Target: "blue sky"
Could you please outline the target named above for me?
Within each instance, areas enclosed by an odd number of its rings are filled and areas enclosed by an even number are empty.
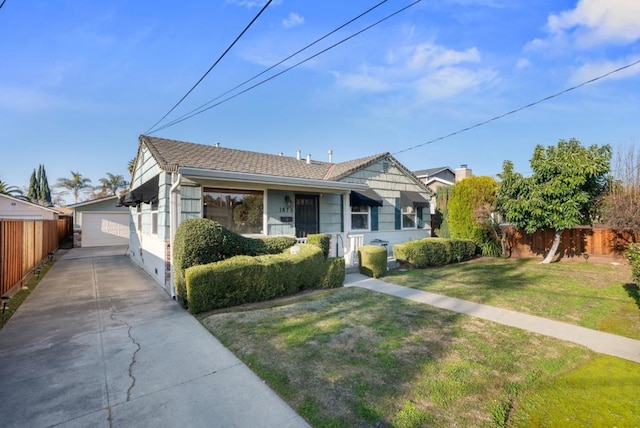
[[[430,0],[424,0],[385,22],[269,82],[193,118],[152,135],[200,143],[219,142],[226,147],[295,156],[296,149],[324,161],[330,148],[337,162],[383,152],[396,153],[517,108],[640,59],[640,2],[633,0]],[[44,163],[50,183],[77,170],[96,184],[107,172],[126,175],[126,163],[136,155],[139,137],[169,110],[206,71],[261,8],[265,1],[223,0],[180,2],[7,0],[0,13],[0,180],[14,186],[27,186],[31,170]],[[640,64],[562,96],[462,134],[396,155],[411,170],[468,163],[476,175],[496,175],[505,159],[513,160],[518,171],[529,172],[528,161],[536,144],[553,145],[560,139],[578,138],[583,144],[637,145],[640,138]],[[239,42],[170,117],[176,118],[207,102],[373,6],[379,1],[304,1],[282,0],[273,2]],[[389,0],[372,12],[284,65],[296,63],[411,3],[404,0]]]

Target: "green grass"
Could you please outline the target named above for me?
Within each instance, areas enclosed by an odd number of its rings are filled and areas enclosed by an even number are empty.
[[[640,372],[638,364],[612,357],[600,355],[581,365],[574,370],[551,380],[542,382],[525,395],[518,404],[516,413],[508,425],[514,427],[552,427],[556,426],[569,427],[597,426],[608,427],[640,427],[640,406],[637,401],[640,388]],[[627,397],[636,397],[632,403]]]
[[[11,296],[11,301],[10,299],[3,314],[0,306],[0,329],[2,329],[18,308],[26,299],[36,287],[44,277],[53,264],[53,261],[48,261],[43,264],[43,266],[39,276],[34,276],[26,283],[24,287]]]
[[[439,426],[510,426],[513,419],[523,424],[536,415],[526,407],[544,387],[588,364],[595,354],[579,346],[505,326],[356,288],[348,288],[271,303],[267,306],[206,315],[200,318],[204,325],[245,362],[311,424],[317,427],[357,427],[380,426],[403,427]],[[627,391],[607,390],[607,400],[614,400],[624,407],[633,407],[640,392],[640,382],[634,382]],[[640,364],[629,363],[628,370],[640,371]],[[592,406],[598,406],[599,397],[590,398]]]
[[[589,263],[555,263],[548,265],[539,265],[538,260],[482,258],[478,260],[436,268],[398,272],[384,278],[385,281],[422,290],[544,317],[640,340],[640,302],[637,285],[631,283],[631,271],[628,265],[612,265]]]

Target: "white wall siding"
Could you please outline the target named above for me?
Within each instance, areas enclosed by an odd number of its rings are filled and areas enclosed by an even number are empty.
[[[138,232],[134,228],[131,233],[130,240],[130,250],[129,254],[132,260],[149,274],[167,293],[171,295],[171,283],[168,279],[166,256],[168,242],[153,235],[149,235]]]
[[[172,182],[171,181],[171,174],[167,173],[162,173],[159,177],[158,211],[157,220],[158,239],[169,240],[170,238],[170,219],[169,215],[170,211],[170,190]]]
[[[159,166],[147,148],[143,147],[137,160],[136,165],[133,182],[131,187],[135,188],[150,180],[162,172]]]

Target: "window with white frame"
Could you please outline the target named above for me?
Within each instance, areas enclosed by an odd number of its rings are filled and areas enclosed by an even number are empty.
[[[413,229],[417,228],[417,219],[416,210],[414,206],[408,206],[402,208],[402,229]]]
[[[370,206],[361,205],[359,206],[351,206],[351,222],[352,230],[370,230]]]

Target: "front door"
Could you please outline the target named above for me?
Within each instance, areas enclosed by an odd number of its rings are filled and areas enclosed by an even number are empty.
[[[319,233],[319,199],[318,195],[295,194],[295,219],[296,237],[305,237],[310,234],[315,234]]]

